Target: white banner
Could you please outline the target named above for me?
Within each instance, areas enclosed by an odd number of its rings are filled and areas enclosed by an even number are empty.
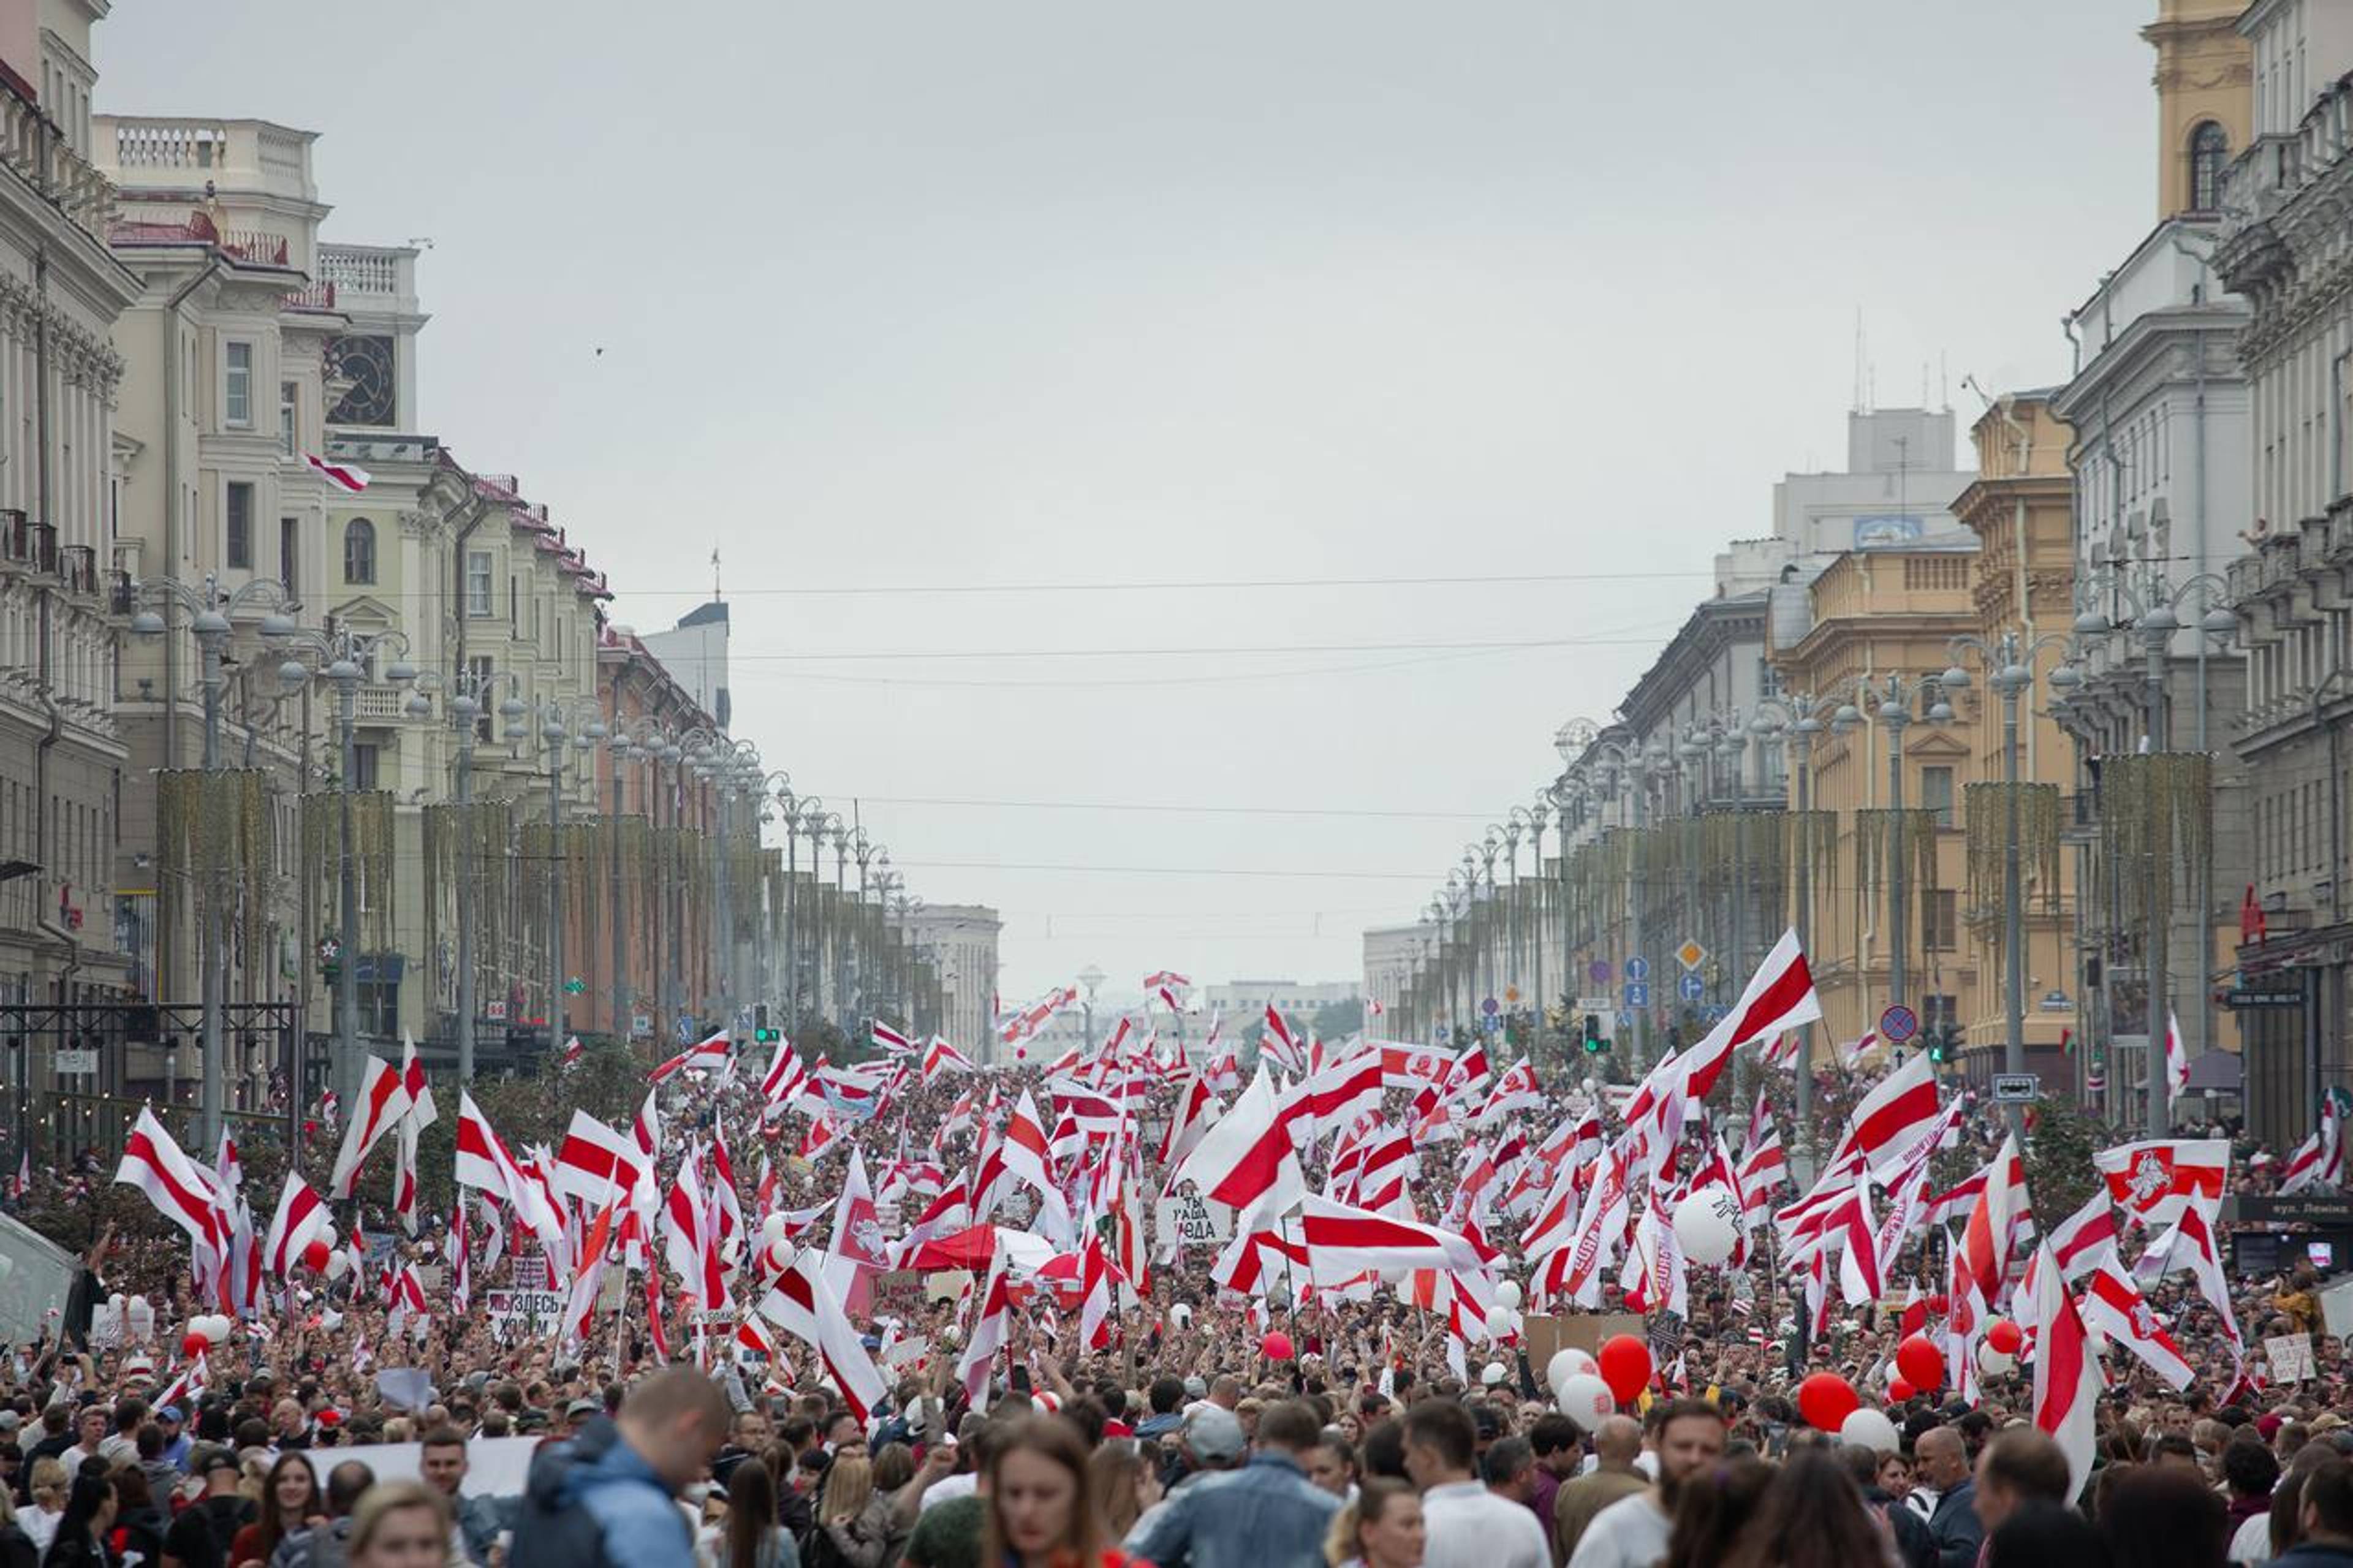
[[[1218,1247],[1232,1237],[1236,1211],[1229,1205],[1187,1193],[1162,1197],[1155,1205],[1155,1232],[1163,1242],[1185,1246]]]

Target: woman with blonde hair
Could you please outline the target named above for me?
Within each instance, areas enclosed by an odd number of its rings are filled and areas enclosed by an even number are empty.
[[[1366,1476],[1360,1483],[1356,1496],[1335,1515],[1324,1551],[1329,1568],[1415,1568],[1422,1562],[1426,1542],[1426,1528],[1419,1494],[1408,1483],[1389,1478]]]
[[[1096,1447],[1089,1460],[1090,1486],[1095,1509],[1108,1538],[1121,1541],[1130,1532],[1144,1510],[1158,1499],[1157,1479],[1134,1440],[1112,1439]]]
[[[404,1479],[381,1482],[364,1493],[355,1512],[348,1549],[348,1568],[453,1568],[454,1516],[446,1497],[420,1481]]]
[[[68,1495],[68,1479],[62,1463],[53,1457],[42,1457],[31,1464],[28,1493],[32,1504],[17,1514],[17,1523],[37,1552],[45,1553],[54,1538],[64,1511]]]
[[[815,1510],[816,1527],[809,1537],[807,1561],[810,1568],[882,1568],[891,1540],[890,1499],[874,1488],[872,1462],[862,1450],[849,1449],[838,1454],[828,1469]]]

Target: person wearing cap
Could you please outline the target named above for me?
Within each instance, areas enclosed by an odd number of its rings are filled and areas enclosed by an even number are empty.
[[[250,1520],[253,1505],[238,1492],[242,1473],[235,1455],[224,1447],[207,1445],[191,1452],[189,1471],[202,1481],[205,1489],[199,1500],[179,1512],[164,1536],[164,1555],[186,1568],[225,1568],[228,1548],[237,1531]]]
[[[1340,1500],[1308,1479],[1304,1458],[1322,1438],[1315,1408],[1294,1399],[1271,1405],[1261,1414],[1255,1448],[1240,1469],[1198,1475],[1140,1518],[1124,1545],[1125,1551],[1164,1568],[1237,1568],[1243,1563],[1306,1568],[1324,1563],[1323,1544]],[[1199,1408],[1187,1423],[1186,1446],[1202,1458],[1239,1452],[1240,1423],[1214,1402]]]
[[[194,1444],[185,1430],[185,1417],[183,1408],[176,1404],[167,1404],[155,1412],[154,1423],[162,1433],[163,1442],[160,1458],[175,1470],[184,1474],[187,1472]]]
[[[573,1400],[564,1407],[564,1429],[556,1435],[560,1437],[577,1436],[585,1423],[603,1414],[601,1402],[583,1396]]]

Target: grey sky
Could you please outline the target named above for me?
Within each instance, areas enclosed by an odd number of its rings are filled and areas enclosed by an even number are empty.
[[[1469,837],[1551,775],[1556,722],[1605,713],[1700,593],[1722,540],[1769,531],[1769,484],[1784,469],[1841,461],[1858,307],[1867,321],[1883,405],[1916,401],[1924,362],[1995,387],[2044,384],[2066,370],[2059,319],[2153,222],[2151,54],[2135,35],[2154,5],[2115,0],[1648,5],[1303,3],[621,5],[610,0],[423,0],[370,8],[285,0],[126,1],[98,31],[102,110],[261,116],[313,130],[332,238],[380,242],[427,235],[423,422],[475,468],[516,473],[611,573],[623,621],[656,627],[704,596],[716,542],[735,610],[739,731],[833,805],[858,795],[1463,813],[1402,819],[864,805],[922,898],[1003,908],[1008,999],[1099,963],[1119,988],[1161,965],[1212,979],[1354,975],[1363,925],[1411,916]],[[1642,574],[1577,584],[1082,595],[780,596],[773,588],[1581,573]],[[807,661],[786,654],[1432,643],[1573,637],[1581,646],[1487,653]],[[1317,878],[1014,871],[944,862],[1311,870]]]

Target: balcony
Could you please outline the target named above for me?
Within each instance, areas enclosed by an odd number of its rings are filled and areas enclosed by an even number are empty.
[[[405,704],[406,698],[405,689],[386,684],[372,684],[360,687],[355,693],[354,717],[358,722],[377,725],[397,724],[406,721]]]
[[[136,611],[136,588],[134,576],[127,571],[112,570],[106,574],[107,592],[110,613],[119,616],[128,616]]]
[[[21,174],[55,204],[66,217],[100,245],[112,221],[116,196],[115,188],[99,171],[74,153],[57,126],[33,103],[0,77],[0,160]]]
[[[311,313],[331,313],[336,310],[336,289],[332,282],[322,279],[311,282],[303,288],[281,297],[280,309],[286,311]]]
[[[94,547],[83,545],[69,545],[58,550],[58,574],[68,593],[87,596],[95,596],[98,591],[99,575]]]
[[[31,557],[31,525],[26,513],[18,509],[0,509],[0,560],[17,564],[29,564]]]
[[[318,248],[317,278],[333,288],[343,299],[343,308],[404,313],[416,313],[415,265],[417,251],[409,247],[322,244]]]

